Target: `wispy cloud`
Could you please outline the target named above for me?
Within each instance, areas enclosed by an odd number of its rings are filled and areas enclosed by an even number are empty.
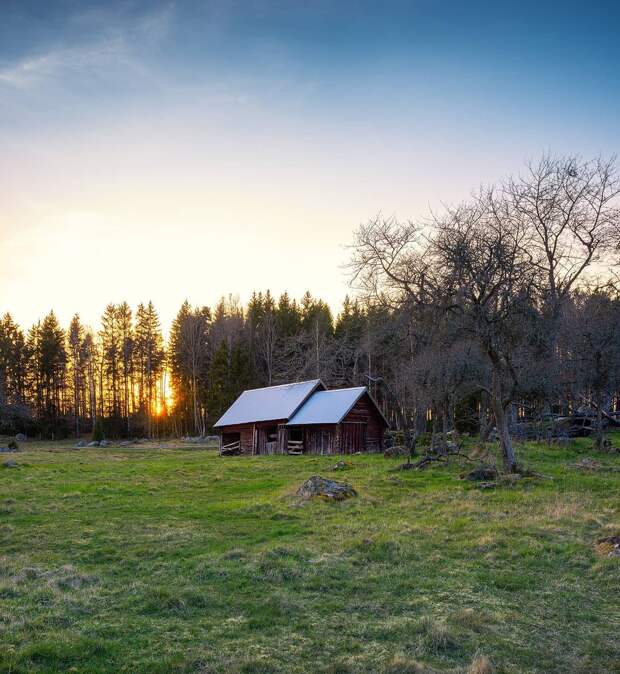
[[[109,16],[103,13],[75,16],[74,22],[83,25],[88,22],[93,29],[91,39],[77,44],[60,44],[43,53],[28,55],[0,69],[0,84],[22,90],[30,90],[50,82],[60,81],[68,77],[93,77],[100,80],[110,77],[143,75],[147,77],[148,71],[141,57],[146,49],[156,47],[164,41],[169,31],[174,6],[168,5],[153,12],[128,20],[111,20]]]

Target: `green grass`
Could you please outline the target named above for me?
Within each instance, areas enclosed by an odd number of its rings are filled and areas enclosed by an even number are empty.
[[[620,560],[599,558],[592,547],[597,538],[620,531],[620,456],[596,457],[612,470],[585,472],[569,466],[592,451],[585,439],[566,449],[531,445],[519,447],[520,459],[546,477],[486,491],[457,478],[462,467],[435,467],[423,472],[393,472],[398,461],[376,456],[353,456],[350,470],[331,472],[335,457],[220,458],[212,451],[147,447],[70,450],[69,445],[29,443],[15,458],[18,468],[0,468],[0,672],[105,672],[348,673],[465,672],[476,655],[489,657],[497,673],[598,673],[620,671]],[[342,503],[297,502],[294,491],[312,473],[347,480],[359,491],[359,497]]]

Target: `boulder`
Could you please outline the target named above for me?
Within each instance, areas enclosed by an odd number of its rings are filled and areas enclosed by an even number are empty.
[[[620,557],[620,535],[615,535],[602,538],[597,541],[595,547],[599,555],[609,557]]]
[[[332,470],[336,471],[345,470],[346,470],[353,467],[353,464],[350,462],[341,460],[337,462],[332,466]]]
[[[18,463],[14,460],[10,459],[3,462],[3,466],[6,468],[14,468],[18,466]]]
[[[407,447],[400,445],[394,445],[396,446],[389,447],[384,450],[384,458],[399,457],[405,457],[409,456],[409,450]]]
[[[10,453],[17,452],[19,451],[17,447],[15,446],[13,447],[0,447],[0,453]]]
[[[317,476],[313,476],[306,480],[303,484],[297,491],[297,495],[305,499],[309,499],[317,496],[329,500],[340,501],[358,495],[355,490],[350,484],[335,481]]]
[[[87,444],[88,447],[99,447],[100,445],[101,444],[97,441],[93,441]]]
[[[100,447],[108,447],[112,445],[112,442],[107,440],[101,440],[99,444]]]
[[[87,445],[86,441],[82,440],[81,440],[77,442],[75,446],[76,449],[86,447]]]
[[[119,446],[124,447],[128,446],[132,444],[130,441],[126,440],[119,442]]]
[[[26,435],[23,434],[23,433],[19,433],[15,436],[15,440],[18,442],[24,442],[27,440]]]

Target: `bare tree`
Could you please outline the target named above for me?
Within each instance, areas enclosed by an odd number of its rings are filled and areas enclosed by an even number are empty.
[[[209,358],[209,347],[208,338],[209,316],[207,311],[196,310],[183,317],[180,326],[178,344],[178,358],[189,379],[192,399],[193,417],[195,430],[200,437],[206,435],[206,413],[199,400],[199,391],[206,383],[203,378]]]
[[[615,157],[585,161],[577,156],[554,156],[546,153],[537,164],[528,163],[526,172],[517,178],[510,178],[503,184],[504,194],[510,201],[514,217],[519,220],[520,226],[529,229],[531,234],[530,250],[540,271],[545,293],[554,315],[559,311],[562,303],[592,265],[605,260],[613,245],[614,227],[618,224],[620,211],[618,201],[620,186]]]
[[[518,356],[521,346],[527,341],[528,325],[537,285],[537,269],[529,252],[530,232],[513,214],[509,204],[490,191],[482,191],[471,203],[447,211],[444,217],[435,219],[426,236],[422,236],[422,229],[410,223],[401,224],[392,219],[377,219],[359,229],[351,264],[354,279],[365,292],[394,305],[412,303],[432,309],[439,317],[447,314],[454,317],[466,337],[476,343],[489,364],[492,381],[479,383],[488,393],[496,422],[505,470],[516,471],[516,460],[509,432],[508,412],[519,390]]]

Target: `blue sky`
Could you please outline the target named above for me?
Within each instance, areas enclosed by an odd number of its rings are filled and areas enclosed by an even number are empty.
[[[609,2],[295,2],[36,2],[5,0],[0,6],[0,299],[0,311],[9,310],[26,325],[53,306],[65,322],[77,310],[93,325],[107,301],[154,299],[167,325],[183,299],[212,305],[222,293],[237,293],[244,301],[252,290],[266,287],[299,295],[307,288],[337,307],[348,288],[341,268],[354,227],[378,212],[416,219],[444,202],[459,201],[480,183],[496,180],[546,151],[610,155],[620,150],[620,5]]]

